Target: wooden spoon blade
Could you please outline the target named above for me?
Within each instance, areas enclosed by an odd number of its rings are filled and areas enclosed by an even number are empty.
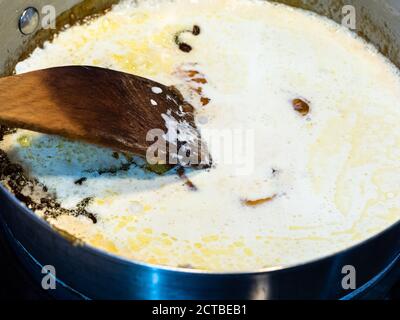
[[[152,156],[151,161],[168,164],[180,164],[196,166],[210,166],[211,160],[195,124],[192,106],[186,102],[176,89],[138,76],[97,67],[83,66],[67,66],[40,70],[10,77],[0,79],[0,122],[12,126],[83,141],[146,157]]]

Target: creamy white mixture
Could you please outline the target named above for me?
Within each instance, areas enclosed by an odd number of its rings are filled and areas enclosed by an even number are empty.
[[[177,85],[196,108],[197,122],[202,131],[233,130],[237,141],[247,139],[246,145],[234,144],[235,153],[243,156],[230,164],[220,153],[221,145],[209,145],[216,166],[208,171],[188,171],[187,175],[198,190],[193,192],[174,171],[161,177],[134,166],[128,171],[100,175],[95,169],[117,167],[127,160],[122,156],[115,160],[112,151],[22,130],[6,136],[0,147],[54,193],[63,207],[72,209],[85,197],[94,198],[87,210],[97,215],[97,225],[87,218],[65,215],[48,221],[92,245],[126,257],[155,264],[191,267],[210,270],[248,270],[299,263],[344,249],[381,231],[400,219],[400,77],[397,69],[374,49],[342,27],[324,18],[286,6],[257,1],[239,0],[159,1],[123,1],[105,15],[82,25],[69,28],[16,66],[17,73],[61,65],[94,65],[133,73],[170,85]],[[174,40],[175,33],[200,26],[201,34],[183,33],[179,38],[193,48],[190,52],[181,52]],[[304,117],[293,109],[292,101],[299,98],[309,104],[310,112]],[[82,176],[88,179],[80,185],[73,183]]]

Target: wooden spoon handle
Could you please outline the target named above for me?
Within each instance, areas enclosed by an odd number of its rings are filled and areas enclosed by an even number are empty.
[[[52,77],[52,70],[42,70],[42,71],[13,76],[12,77],[0,78],[0,122],[11,127],[17,127],[50,134],[57,134],[73,138],[84,137],[85,131],[81,123],[71,118],[71,113],[67,115],[65,107],[62,111],[59,101],[62,94],[63,104],[68,103],[71,108],[74,104],[74,99],[80,98],[73,95],[75,88],[71,88],[71,82],[66,79],[59,76]],[[48,84],[51,80],[53,87],[50,89]],[[54,87],[60,89],[55,91]],[[76,104],[77,109],[80,104]],[[57,99],[54,94],[58,95]]]

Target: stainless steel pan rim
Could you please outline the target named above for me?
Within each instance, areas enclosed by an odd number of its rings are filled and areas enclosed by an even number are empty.
[[[244,271],[222,272],[176,267],[157,265],[133,259],[129,259],[106,251],[95,247],[85,243],[77,245],[83,250],[87,251],[92,254],[107,259],[111,260],[114,262],[128,265],[135,264],[146,268],[188,274],[204,274],[212,276],[230,275],[232,276],[264,274],[280,272],[288,272],[296,268],[316,263],[324,260],[328,260],[337,255],[343,254],[349,251],[355,250],[362,246],[368,245],[369,242],[373,242],[387,232],[400,227],[400,220],[398,222],[369,238],[344,249],[324,256],[299,263],[285,266],[280,266],[260,269],[252,271]],[[50,224],[38,216],[21,202],[8,190],[4,186],[0,185],[0,189],[4,192],[11,201],[18,205],[23,212],[31,219],[32,219],[42,227],[56,234],[56,236],[65,241],[69,241],[62,236],[62,235],[52,228]],[[400,254],[400,247],[397,252]]]

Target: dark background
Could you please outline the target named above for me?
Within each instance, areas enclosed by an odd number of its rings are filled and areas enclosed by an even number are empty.
[[[36,300],[41,299],[49,300],[50,298],[46,292],[36,285],[24,269],[19,264],[8,245],[4,239],[0,228],[0,300]]]

